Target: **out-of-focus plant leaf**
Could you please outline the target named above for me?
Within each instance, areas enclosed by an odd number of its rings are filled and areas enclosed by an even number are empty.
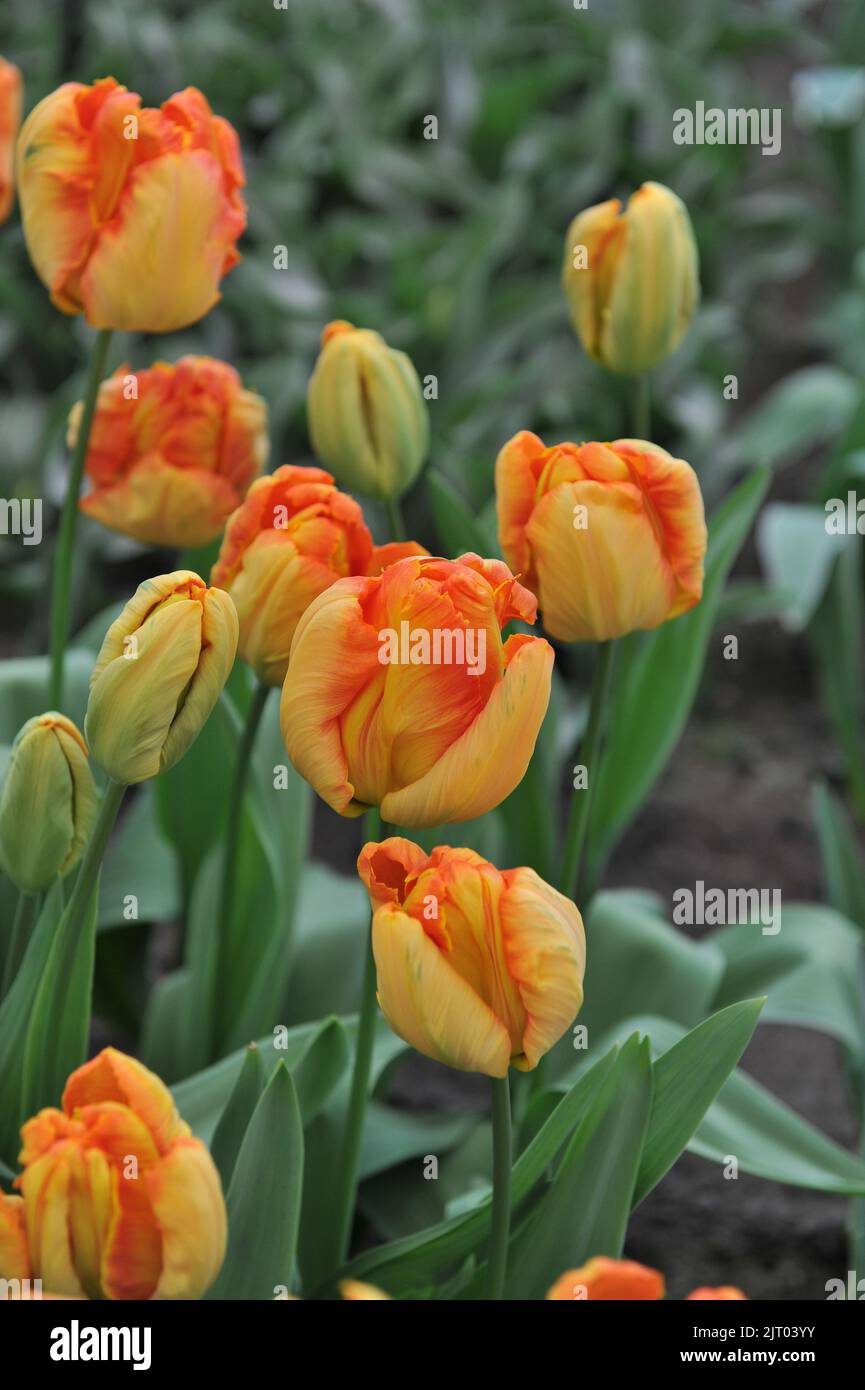
[[[837,562],[826,594],[810,625],[809,636],[818,659],[818,674],[822,696],[833,722],[843,753],[851,800],[860,820],[865,824],[865,596],[863,592],[862,546],[854,543],[844,546]]]
[[[845,539],[828,533],[826,525],[827,517],[823,507],[789,503],[771,503],[764,508],[757,523],[756,542],[767,581],[778,605],[783,626],[790,632],[801,632],[811,619],[822,598]]]
[[[103,864],[98,914],[98,929],[127,925],[130,921],[157,922],[176,918],[181,912],[180,880],[175,852],[161,831],[156,818],[153,785],[146,782],[140,789],[111,841]]]
[[[238,1154],[226,1200],[228,1215],[228,1246],[222,1272],[208,1295],[212,1298],[240,1300],[271,1299],[292,1288],[303,1182],[304,1147],[300,1111],[291,1075],[284,1063],[278,1063],[253,1113]]]
[[[860,848],[857,842],[850,819],[840,799],[833,794],[827,785],[821,783],[813,789],[812,807],[819,839],[827,897],[830,904],[838,911],[865,931],[865,875]]]

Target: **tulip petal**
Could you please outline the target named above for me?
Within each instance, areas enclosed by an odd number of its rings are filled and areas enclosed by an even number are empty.
[[[508,975],[517,985],[527,1017],[523,1039],[524,1061],[514,1062],[521,1069],[532,1069],[568,1029],[582,1004],[585,966],[585,937],[582,919],[574,903],[547,884],[531,868],[524,867],[502,873],[507,888],[498,903]]]
[[[31,1271],[26,1229],[24,1204],[23,1199],[17,1196],[10,1196],[0,1191],[0,1279],[10,1280],[14,1279],[23,1280],[31,1277]]]
[[[488,701],[463,734],[445,750],[436,763],[422,777],[397,791],[388,792],[381,804],[382,818],[391,824],[420,827],[473,819],[499,804],[518,785],[527,769],[549,701],[554,650],[543,639],[528,637],[517,642],[511,637],[505,647],[506,666],[503,679],[494,687]]]
[[[358,873],[368,892],[374,909],[386,902],[404,904],[407,890],[406,881],[409,876],[417,877],[426,868],[430,861],[425,852],[413,842],[401,837],[391,837],[379,843],[369,841],[362,849],[357,861]]]
[[[592,1258],[582,1267],[564,1272],[548,1292],[546,1298],[553,1301],[650,1301],[663,1299],[665,1291],[665,1282],[662,1273],[636,1262],[600,1256]]]
[[[33,1275],[42,1279],[44,1286],[55,1294],[83,1295],[84,1289],[74,1266],[69,1218],[69,1204],[71,1177],[71,1161],[76,1149],[74,1141],[66,1140],[27,1166],[17,1181],[24,1199],[28,1240]]]
[[[178,1115],[171,1093],[158,1076],[138,1061],[112,1047],[108,1047],[72,1073],[66,1085],[63,1096],[63,1110],[71,1117],[77,1109],[109,1100],[130,1107],[147,1127],[159,1152],[164,1153],[173,1141],[191,1134],[189,1127]]]
[[[484,1001],[449,963],[445,955],[426,933],[421,923],[394,904],[386,903],[374,913],[372,933],[380,1005],[393,1030],[419,1052],[457,1069],[480,1072],[495,1077],[505,1077],[510,1063],[511,1043],[507,1030]]]
[[[220,530],[237,503],[237,495],[228,480],[203,469],[192,468],[180,469],[168,463],[157,453],[140,459],[126,475],[111,486],[96,488],[81,498],[80,507],[83,512],[107,527],[148,545],[197,547],[207,544]]]
[[[216,158],[202,149],[182,153],[167,153],[136,167],[129,178],[112,221],[102,228],[80,281],[80,297],[89,323],[94,327],[128,331],[170,332],[186,326],[204,316],[220,297],[219,285],[228,246],[239,229],[227,225],[222,170]]]
[[[177,1141],[170,1151],[146,1176],[147,1189],[162,1239],[162,1271],[153,1296],[157,1299],[199,1299],[216,1278],[224,1259],[227,1234],[226,1212],[218,1173],[206,1147],[197,1139]]]

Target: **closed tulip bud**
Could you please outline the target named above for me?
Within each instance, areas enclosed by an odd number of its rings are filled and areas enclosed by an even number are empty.
[[[561,641],[605,641],[639,629],[651,629],[689,610],[701,600],[707,539],[702,496],[696,475],[688,464],[647,441],[623,439],[613,443],[563,444],[548,447],[535,435],[524,430],[502,448],[495,467],[499,535],[505,558],[538,598],[545,629]]]
[[[169,98],[159,109],[142,108],[140,97],[108,77],[87,85],[67,82],[40,102],[25,121],[18,143],[18,183],[23,226],[29,254],[56,307],[66,314],[83,313],[94,328],[163,333],[187,326],[204,316],[220,297],[220,280],[240,259],[235,245],[247,222],[241,190],[245,181],[237,136],[230,123],[213,115],[203,94],[191,86]]]
[[[633,1261],[599,1256],[591,1259],[582,1267],[565,1272],[548,1291],[546,1298],[552,1301],[656,1301],[665,1297],[665,1280],[660,1272]]]
[[[214,1281],[224,1260],[227,1221],[220,1179],[208,1150],[178,1115],[166,1085],[137,1061],[109,1046],[71,1075],[64,1090],[61,1109],[45,1108],[22,1127],[21,1174],[14,1180],[21,1197],[0,1194],[0,1278],[40,1279],[47,1294],[58,1296],[121,1300],[188,1300],[201,1298]]]
[[[356,328],[346,321],[333,321],[323,330],[321,351],[308,387],[308,418],[312,449],[342,485],[378,500],[396,499],[410,486],[420,472],[427,452],[429,431],[428,415],[417,374],[407,354],[390,348],[377,332]]]
[[[297,626],[281,700],[281,728],[290,759],[323,799],[341,815],[356,816],[377,804],[388,823],[410,826],[431,826],[478,817],[504,800],[524,776],[549,701],[553,652],[545,640],[520,633],[502,642],[501,630],[513,617],[532,622],[537,604],[502,562],[467,554],[455,561],[424,557],[402,559],[377,577],[340,579],[310,604]]]
[[[379,573],[385,564],[412,554],[428,553],[414,542],[375,546],[357,501],[334,486],[332,476],[322,469],[287,465],[253,483],[245,501],[229,520],[211,582],[230,592],[238,611],[240,629],[239,652],[265,684],[278,688],[285,680],[292,640],[300,618],[310,603],[340,577]]]
[[[708,1287],[704,1286],[696,1289],[687,1295],[686,1301],[737,1301],[742,1300],[747,1301],[747,1295],[735,1286]]]
[[[84,739],[72,721],[55,711],[30,719],[19,732],[13,744],[11,758],[0,799],[0,867],[22,892],[35,893],[46,889],[57,876],[65,876],[81,858],[96,815],[97,796]]]
[[[85,729],[93,756],[116,783],[136,783],[158,775],[178,762],[206,722],[230,673],[238,642],[238,616],[230,596],[220,589],[207,587],[199,575],[182,570],[144,581],[107,632],[92,673]]]
[[[22,88],[20,71],[15,65],[0,57],[0,223],[8,218],[14,199],[14,150],[21,118]]]
[[[699,300],[698,253],[687,208],[673,192],[659,183],[647,182],[632,195],[624,211],[618,198],[594,206],[577,215],[566,234],[563,285],[574,326],[587,353],[610,371],[636,375],[652,370],[673,352],[686,333]]]
[[[394,1031],[420,1053],[458,1069],[504,1078],[510,1066],[531,1071],[570,1026],[582,1003],[586,937],[577,907],[528,868],[501,871],[470,849],[438,847],[428,855],[411,841],[394,836],[380,843],[368,842],[358,858],[358,872],[367,889],[373,909],[372,940],[381,1009]]]
[[[266,404],[259,396],[243,388],[237,372],[226,363],[207,357],[188,356],[173,365],[160,362],[133,375],[125,364],[99,387],[85,465],[91,489],[79,502],[82,511],[111,529],[146,544],[179,547],[202,547],[221,533],[228,517],[241,502],[253,478],[261,472],[268,455]],[[70,415],[67,442],[74,449],[84,405],[78,401]]]

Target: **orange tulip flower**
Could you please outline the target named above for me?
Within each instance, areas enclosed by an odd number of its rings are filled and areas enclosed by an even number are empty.
[[[546,1298],[553,1301],[650,1301],[663,1299],[665,1294],[664,1276],[660,1272],[633,1261],[600,1256],[591,1259],[579,1268],[564,1272],[548,1292]]]
[[[245,226],[244,175],[236,132],[227,121],[213,115],[203,94],[193,87],[177,93],[156,109],[141,107],[141,99],[109,77],[88,85],[65,83],[36,106],[22,128],[18,144],[18,182],[23,225],[31,260],[57,308],[68,314],[82,313],[95,328],[166,333],[196,322],[218,301],[220,280],[240,259],[235,245]]]
[[[735,1286],[703,1287],[696,1288],[688,1295],[686,1301],[723,1301],[746,1300],[747,1296]]]
[[[41,1280],[47,1294],[114,1299],[198,1299],[214,1281],[223,1262],[226,1240],[226,1214],[219,1176],[208,1151],[178,1115],[167,1087],[137,1061],[109,1047],[73,1073],[65,1088],[61,1110],[45,1108],[22,1127],[21,1175],[14,1181],[22,1196],[0,1196],[0,1278]]]
[[[0,57],[0,223],[8,218],[14,199],[14,152],[21,116],[22,92],[21,74],[16,66]]]
[[[256,394],[244,389],[236,371],[226,363],[207,357],[187,356],[173,365],[161,362],[133,374],[125,364],[100,385],[88,447],[85,470],[92,486],[80,503],[81,510],[109,528],[146,544],[179,547],[203,546],[217,536],[266,462],[268,451],[266,403]],[[70,415],[67,443],[75,447],[84,403],[78,401]]]
[[[287,465],[254,482],[243,504],[229,519],[220,553],[211,575],[212,584],[228,591],[236,604],[240,625],[239,652],[265,684],[279,687],[284,682],[293,636],[300,618],[312,600],[343,576],[378,574],[385,565],[412,554],[424,555],[428,552],[412,541],[375,547],[358,502],[335,487],[332,475],[318,468]]]
[[[291,761],[325,801],[342,815],[355,816],[377,804],[385,821],[400,825],[427,826],[475,818],[500,803],[519,783],[528,765],[549,700],[553,652],[545,640],[520,633],[501,641],[501,628],[513,617],[533,622],[537,604],[502,562],[468,554],[455,561],[422,557],[405,559],[388,567],[379,578],[350,577],[336,582],[310,605],[297,625],[281,702],[281,729]]]
[[[470,849],[438,847],[429,855],[410,840],[395,837],[363,847],[357,869],[370,895],[373,911],[372,938],[381,1007],[393,1030],[422,1054],[456,1068],[503,1078],[511,1066],[530,1071],[568,1028],[582,1004],[586,938],[577,907],[527,867],[501,871]]]
[[[638,629],[650,629],[691,609],[701,599],[707,538],[702,497],[697,478],[690,466],[653,444],[639,440],[547,446],[536,435],[523,430],[502,448],[495,467],[499,534],[505,559],[537,596],[546,630],[562,641],[609,640]]]

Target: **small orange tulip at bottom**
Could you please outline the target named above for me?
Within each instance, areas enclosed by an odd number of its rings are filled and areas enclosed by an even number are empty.
[[[600,1256],[591,1259],[580,1268],[565,1271],[545,1295],[548,1301],[650,1301],[663,1299],[665,1294],[664,1276],[659,1272],[636,1262]]]

